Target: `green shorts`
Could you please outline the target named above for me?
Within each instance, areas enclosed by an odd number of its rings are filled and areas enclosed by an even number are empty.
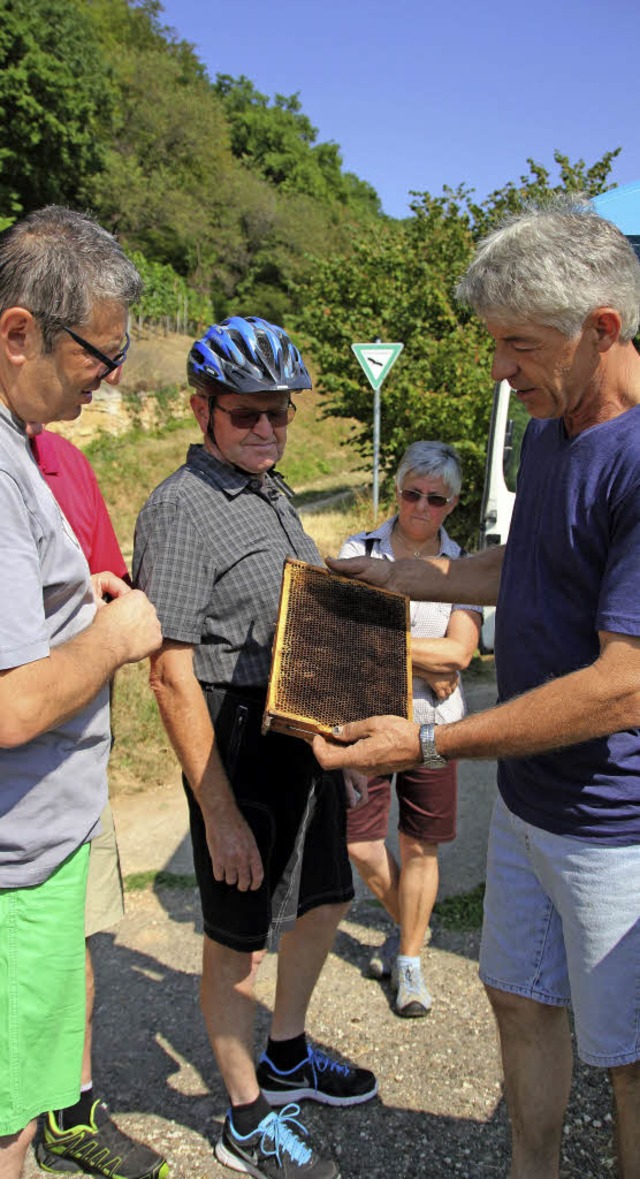
[[[67,1107],[78,1100],[85,1029],[85,962],[84,909],[89,846],[85,844],[69,857],[44,883],[33,887],[0,891],[0,1100],[0,1136],[17,1134],[34,1118],[47,1110]]]

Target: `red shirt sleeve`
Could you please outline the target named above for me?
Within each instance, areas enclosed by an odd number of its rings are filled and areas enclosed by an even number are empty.
[[[82,452],[65,438],[50,431],[44,430],[30,441],[37,464],[77,537],[92,573],[109,571],[129,581],[128,570],[119,546],[107,508],[92,467]]]

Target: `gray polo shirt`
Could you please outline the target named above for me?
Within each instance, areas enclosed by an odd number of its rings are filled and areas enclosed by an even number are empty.
[[[7,670],[46,658],[52,649],[83,631],[92,622],[95,612],[88,567],[79,544],[34,461],[22,423],[0,403],[0,627],[0,670]],[[108,685],[90,705],[64,724],[15,749],[0,749],[0,889],[36,885],[47,879],[64,860],[97,831],[100,813],[107,799],[106,768],[110,745]]]
[[[200,681],[226,686],[267,687],[271,652],[285,557],[290,556],[316,564],[323,563],[313,541],[306,535],[296,511],[270,474],[261,480],[224,463],[208,453],[202,445],[192,445],[188,452],[187,463],[156,488],[142,509],[136,527],[133,569],[134,582],[147,593],[159,613],[164,638],[193,645],[195,674]]]

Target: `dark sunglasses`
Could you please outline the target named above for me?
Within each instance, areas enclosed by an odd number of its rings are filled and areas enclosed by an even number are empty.
[[[423,494],[414,489],[408,489],[400,491],[401,498],[406,502],[412,504],[418,504],[422,499],[426,500],[429,506],[436,508],[442,508],[451,503],[454,497],[452,496],[448,498],[438,493],[429,493]]]
[[[216,403],[214,407],[230,417],[232,426],[237,429],[252,430],[256,425],[262,416],[266,416],[272,427],[282,427],[290,424],[296,414],[296,405],[290,401],[287,406],[281,409],[265,410],[255,410],[243,408],[229,410]]]
[[[113,358],[109,357],[79,335],[65,326],[63,330],[92,357],[100,362],[104,367],[104,372],[99,374],[101,379],[107,377],[123,364],[126,359],[130,344],[130,336],[125,332],[125,344],[119,353]]]

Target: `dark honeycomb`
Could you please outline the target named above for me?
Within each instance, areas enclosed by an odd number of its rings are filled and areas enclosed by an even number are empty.
[[[272,672],[268,710],[273,714],[313,721],[319,730],[327,730],[336,724],[380,714],[408,715],[409,679],[407,636],[407,601],[404,597],[333,575],[322,569],[301,562],[287,561],[283,578],[289,585],[288,599],[284,592],[281,600],[286,604],[286,618],[279,617],[276,653],[280,656],[276,677]]]

